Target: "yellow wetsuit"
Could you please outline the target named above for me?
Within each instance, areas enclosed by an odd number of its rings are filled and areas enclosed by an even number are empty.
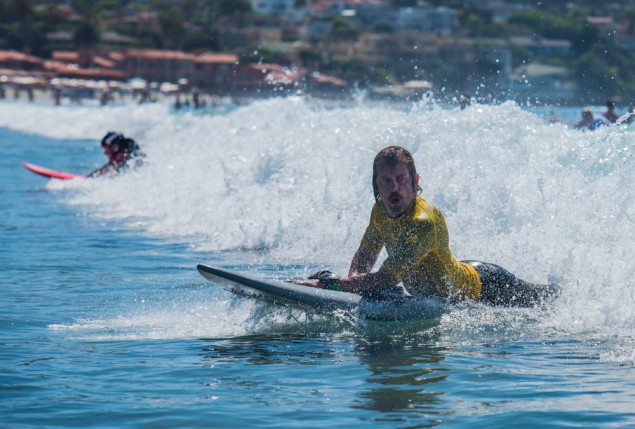
[[[458,300],[468,298],[478,301],[481,289],[481,282],[478,274],[472,266],[457,260],[453,255],[449,247],[449,237],[446,222],[441,212],[434,206],[419,196],[401,217],[393,219],[387,216],[380,200],[373,206],[370,222],[362,239],[362,243],[377,254],[385,245],[388,255],[380,269],[387,272],[398,282],[403,281],[404,286],[413,294],[420,296],[438,296]]]

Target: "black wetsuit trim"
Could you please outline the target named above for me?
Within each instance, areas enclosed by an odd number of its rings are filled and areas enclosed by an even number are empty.
[[[472,260],[461,261],[474,267],[480,277],[482,285],[479,301],[484,304],[496,306],[505,306],[532,307],[558,295],[558,289],[556,285],[547,285],[531,283],[518,278],[513,274],[502,267],[495,264]]]

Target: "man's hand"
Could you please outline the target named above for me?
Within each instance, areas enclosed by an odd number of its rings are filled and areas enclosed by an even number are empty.
[[[309,279],[317,279],[321,287],[325,289],[335,290],[339,290],[340,282],[340,277],[328,270],[321,270],[309,276]]]
[[[316,287],[324,289],[339,290],[339,276],[338,276],[327,270],[321,270],[309,276],[309,280],[304,281],[302,280],[298,281],[294,280],[287,280],[287,282],[307,286]]]
[[[285,282],[295,284],[306,286],[309,286],[318,288],[322,288],[322,287],[317,279],[313,279],[315,280],[285,280]]]
[[[374,288],[378,287],[387,288],[392,288],[398,283],[391,275],[381,270],[377,272],[363,274],[339,279],[338,290],[343,291],[364,294],[372,293]],[[286,282],[305,286],[309,286],[319,288],[325,288],[324,282],[317,279],[310,279],[308,280],[286,280]]]

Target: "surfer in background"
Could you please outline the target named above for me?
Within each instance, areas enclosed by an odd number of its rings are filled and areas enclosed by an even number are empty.
[[[130,166],[130,162],[134,160],[135,167],[139,164],[143,156],[137,143],[132,138],[126,138],[123,134],[116,132],[108,132],[101,141],[101,144],[105,154],[108,158],[108,163],[89,174],[88,177],[96,177],[115,174]]]
[[[577,129],[585,129],[594,130],[599,127],[605,125],[610,125],[609,120],[603,115],[594,115],[588,106],[582,109],[580,120],[575,123],[574,126]]]
[[[327,271],[318,272],[305,281],[291,281],[298,284],[357,293],[369,297],[378,296],[402,283],[410,294],[420,297],[440,297],[455,301],[468,299],[490,305],[530,307],[540,303],[557,294],[556,286],[533,284],[522,280],[498,265],[477,261],[457,261],[449,247],[449,235],[444,217],[438,209],[420,196],[419,178],[412,155],[404,148],[397,146],[389,146],[376,155],[373,165],[373,188],[376,202],[372,209],[370,221],[351,263],[348,277],[340,278]],[[377,272],[371,272],[383,248],[387,251],[388,256]]]
[[[607,109],[603,114],[604,117],[611,123],[616,123],[619,118],[619,116],[615,111],[615,104],[613,100],[610,99],[606,100],[605,105]]]

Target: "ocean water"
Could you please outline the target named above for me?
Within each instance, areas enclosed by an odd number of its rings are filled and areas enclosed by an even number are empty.
[[[286,98],[201,113],[174,113],[168,105],[66,106],[0,102],[0,241],[0,334],[0,428],[73,427],[199,427],[232,428],[257,427],[489,428],[502,427],[635,427],[635,197],[634,132],[628,126],[614,126],[587,133],[547,122],[543,115],[510,102],[497,105],[474,105],[463,111],[426,100],[406,107],[360,104],[344,107],[319,107],[300,98]],[[559,280],[563,294],[551,307],[532,309],[497,309],[470,304],[454,306],[435,319],[400,322],[369,322],[355,314],[310,312],[274,306],[231,295],[197,275],[196,263],[217,265],[263,277],[301,278],[322,266],[344,274],[367,223],[372,205],[371,164],[376,151],[389,144],[400,144],[412,150],[422,178],[423,196],[445,212],[456,257],[496,262],[529,281]],[[144,167],[115,178],[50,182],[23,169],[21,161],[84,174],[105,162],[98,140],[111,129],[135,138],[147,155]],[[573,111],[556,109],[562,116],[576,117]]]

